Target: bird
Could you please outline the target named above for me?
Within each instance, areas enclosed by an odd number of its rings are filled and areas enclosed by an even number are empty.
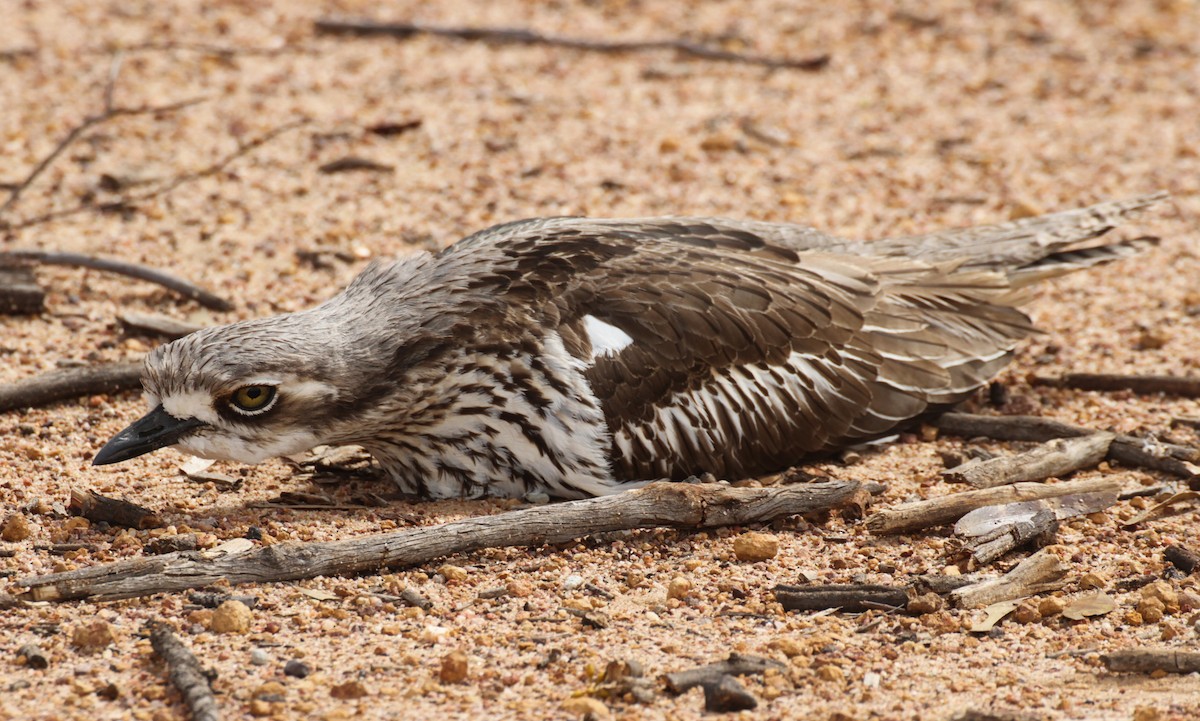
[[[1153,237],[1096,242],[1129,216],[1168,197],[1159,193],[1001,223],[870,241],[848,239],[796,224],[698,217],[632,219],[534,218],[489,227],[433,253],[424,251],[367,266],[342,292],[312,309],[199,330],[153,350],[145,358],[141,380],[151,411],[112,438],[94,458],[94,465],[114,464],[170,445],[197,457],[253,463],[326,445],[360,445],[405,494],[427,499],[548,496],[562,500],[607,495],[658,479],[683,480],[704,474],[734,480],[772,473],[888,434],[966,399],[996,376],[1035,327],[1020,307],[1038,281],[1134,255],[1159,240]]]

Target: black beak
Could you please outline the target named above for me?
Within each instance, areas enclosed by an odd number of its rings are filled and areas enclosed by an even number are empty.
[[[198,427],[205,425],[203,421],[194,418],[178,419],[166,412],[162,406],[158,405],[150,412],[123,430],[110,440],[96,455],[93,460],[93,465],[105,465],[127,460],[173,444],[185,435]]]

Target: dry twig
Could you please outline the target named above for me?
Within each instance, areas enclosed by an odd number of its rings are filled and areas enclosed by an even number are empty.
[[[138,331],[173,339],[184,336],[201,329],[203,326],[160,314],[129,311],[119,315],[118,319],[127,330]]]
[[[420,34],[471,41],[482,41],[502,44],[539,45],[605,53],[617,53],[672,50],[684,55],[701,59],[757,65],[775,69],[820,70],[829,64],[830,57],[827,53],[804,58],[773,57],[742,53],[708,46],[677,38],[671,39],[632,41],[597,40],[550,35],[523,28],[442,26],[413,22],[384,23],[368,20],[327,18],[315,20],[315,28],[319,33],[361,36],[388,36],[406,40]]]
[[[234,308],[232,303],[172,274],[160,270],[137,264],[108,258],[101,258],[78,253],[45,251],[39,250],[12,250],[0,252],[0,263],[9,260],[92,269],[130,277],[156,284],[169,289],[208,308],[220,311],[228,311]]]
[[[141,387],[142,363],[114,363],[96,366],[60,369],[0,387],[0,412],[19,408],[38,407],[59,401],[85,395],[117,392]]]
[[[221,715],[207,677],[195,655],[184,645],[167,624],[159,622],[150,624],[150,641],[155,652],[167,665],[171,681],[181,694],[193,721],[219,721]]]
[[[787,585],[777,585],[773,590],[775,598],[786,611],[804,611],[837,608],[847,612],[858,612],[882,606],[897,607],[904,607],[908,600],[908,592],[906,588],[871,584],[852,584],[846,585],[791,586]]]
[[[1039,481],[1054,477],[1062,477],[1077,470],[1092,467],[1099,463],[1106,455],[1115,435],[1107,432],[1098,432],[1085,436],[1055,439],[1022,453],[983,460],[976,459],[943,472],[943,477],[949,482],[962,482],[977,488],[986,488],[1026,481]]]
[[[1024,597],[1060,588],[1066,584],[1067,568],[1059,558],[1047,549],[1038,552],[1025,559],[1002,577],[988,580],[954,590],[950,594],[959,608],[978,608],[1000,602]]]
[[[118,526],[140,530],[162,526],[161,518],[151,510],[125,500],[108,497],[89,490],[71,489],[68,510],[93,522],[105,522]]]
[[[1036,416],[990,416],[960,413],[945,413],[933,422],[942,432],[967,438],[984,437],[999,440],[1044,442],[1056,438],[1090,435],[1097,431]],[[1188,479],[1194,479],[1200,471],[1194,464],[1200,461],[1200,449],[1192,447],[1146,440],[1118,433],[1109,447],[1107,457],[1128,466],[1164,471]]]
[[[731,653],[726,660],[683,671],[669,673],[664,676],[667,688],[672,694],[681,694],[697,686],[718,682],[723,676],[737,676],[755,674],[761,674],[768,669],[785,669],[785,665],[774,659],[745,654]]]
[[[1070,373],[1057,378],[1034,378],[1034,384],[1081,390],[1106,391],[1118,391],[1127,390],[1137,394],[1146,395],[1162,394],[1190,398],[1200,397],[1200,378],[1162,375],[1091,374],[1086,373]]]
[[[974,567],[986,565],[1015,549],[1036,540],[1037,545],[1044,546],[1051,542],[1058,529],[1058,519],[1053,510],[1047,508],[1039,511],[1027,520],[1019,520],[1008,523],[986,534],[967,540],[962,549],[969,555]]]
[[[659,483],[613,495],[518,510],[481,518],[470,518],[438,525],[335,541],[312,543],[289,542],[238,553],[170,554],[128,560],[17,581],[32,599],[61,601],[80,598],[121,599],[201,587],[224,579],[231,583],[270,582],[371,572],[385,568],[420,564],[447,555],[497,547],[530,546],[567,542],[597,533],[664,526],[702,528],[751,523],[837,507],[852,500],[860,487],[856,482],[829,482],[771,488],[736,488],[714,484],[702,485]]]
[[[31,170],[29,174],[12,189],[9,197],[0,207],[0,217],[13,208],[21,196],[36,180],[63,152],[89,129],[119,117],[176,112],[204,101],[207,98],[193,98],[174,103],[152,106],[120,107],[106,107],[103,112],[89,116],[76,126]],[[6,223],[0,220],[0,229],[19,228],[31,224],[27,221],[16,223]],[[111,91],[105,90],[106,99],[111,97]]]
[[[1164,560],[1171,564],[1180,571],[1185,574],[1189,574],[1196,570],[1200,565],[1200,554],[1186,547],[1172,545],[1165,549],[1164,554]]]
[[[878,511],[867,518],[866,525],[872,532],[880,534],[901,533],[952,523],[971,511],[981,507],[1071,495],[1104,492],[1119,493],[1121,482],[1117,478],[1094,478],[1055,484],[1033,483],[1020,483],[992,488],[962,492],[931,499],[911,502]]]
[[[1101,655],[1101,660],[1109,671],[1151,673],[1158,671],[1183,674],[1200,672],[1200,652],[1169,648],[1124,649]]]
[[[64,217],[95,210],[113,210],[131,207],[136,204],[167,194],[187,183],[221,173],[236,160],[248,154],[288,131],[308,123],[308,119],[299,119],[278,126],[247,142],[239,144],[238,148],[212,164],[201,169],[180,174],[144,192],[124,195],[114,201],[99,205],[91,203],[84,203],[60,210],[52,211],[14,223],[5,223],[0,220],[0,229],[18,229],[37,225]]]

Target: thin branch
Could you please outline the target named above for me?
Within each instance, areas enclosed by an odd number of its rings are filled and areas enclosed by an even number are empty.
[[[1151,673],[1159,671],[1183,674],[1200,672],[1200,652],[1174,648],[1134,648],[1118,650],[1101,655],[1101,660],[1109,671]]]
[[[762,522],[793,515],[837,507],[853,500],[860,486],[855,482],[828,482],[768,488],[737,488],[715,484],[658,483],[612,495],[518,510],[442,524],[335,541],[311,543],[291,542],[225,555],[168,554],[132,559],[66,572],[22,579],[16,583],[30,589],[23,595],[36,600],[61,601],[81,598],[120,599],[201,587],[225,578],[230,584],[271,582],[375,572],[384,568],[419,565],[444,556],[489,548],[565,543],[598,533],[663,526],[701,528]]]
[[[947,481],[966,483],[976,488],[985,488],[1025,481],[1040,481],[1052,477],[1061,478],[1077,470],[1093,467],[1105,457],[1116,435],[1106,432],[1098,432],[1086,436],[1054,439],[1022,453],[983,460],[976,459],[944,471],[942,475]]]
[[[773,57],[741,53],[708,46],[677,38],[670,39],[625,41],[597,40],[550,35],[523,28],[442,26],[413,22],[384,23],[367,20],[324,18],[315,21],[314,26],[318,33],[360,36],[388,36],[403,40],[423,34],[469,41],[482,41],[501,44],[538,45],[604,53],[618,53],[672,50],[684,55],[702,59],[808,71],[820,70],[830,63],[830,55],[822,54],[804,58]]]
[[[11,190],[9,198],[0,207],[0,217],[12,209],[20,197],[49,166],[72,144],[88,130],[115,118],[139,115],[174,112],[204,102],[208,98],[200,97],[163,105],[107,108],[104,112],[87,117],[70,131],[65,138],[56,145],[51,152],[36,165],[30,173]],[[0,221],[0,229],[10,229],[19,228],[31,224],[27,221],[15,224],[8,224]]]
[[[85,268],[122,275],[156,284],[169,289],[208,308],[220,311],[230,311],[235,307],[232,303],[190,282],[169,273],[142,265],[114,259],[103,258],[77,253],[44,251],[40,250],[0,251],[0,262],[7,259],[53,265]]]
[[[723,676],[759,675],[770,669],[780,670],[786,668],[785,664],[774,659],[747,654],[731,653],[726,660],[686,670],[666,674],[664,678],[668,691],[676,695],[684,693],[694,687],[717,681]]]
[[[1016,567],[1000,578],[990,579],[952,591],[951,597],[959,608],[978,608],[1005,601],[1024,597],[1060,588],[1066,584],[1067,566],[1048,549],[1043,549],[1021,561]]]
[[[1140,395],[1151,395],[1160,394],[1191,398],[1200,397],[1200,378],[1181,376],[1070,373],[1057,378],[1035,378],[1033,384],[1081,390],[1106,391],[1116,391],[1127,390]]]
[[[172,684],[179,690],[189,711],[193,721],[219,721],[221,714],[204,670],[195,655],[188,649],[167,624],[160,622],[150,624],[150,638],[152,647],[157,655],[166,663]]]
[[[285,132],[308,123],[309,119],[300,119],[283,124],[246,143],[240,145],[236,150],[214,163],[201,169],[179,175],[146,192],[126,195],[104,204],[83,203],[69,208],[48,212],[16,223],[5,223],[0,220],[0,230],[6,229],[15,230],[86,212],[98,210],[112,210],[130,207],[135,204],[167,194],[184,184],[223,172],[231,163],[257,149]]]
[[[1053,484],[1027,482],[956,493],[931,499],[906,503],[878,511],[866,519],[867,528],[877,534],[898,534],[953,523],[971,511],[988,506],[1057,497],[1075,494],[1107,492],[1118,493],[1122,484],[1119,478],[1103,477]]]
[[[1072,425],[1037,416],[991,416],[962,413],[945,413],[933,422],[944,433],[968,438],[981,436],[997,440],[1026,441],[1046,441],[1054,438],[1083,436],[1093,434],[1095,430]],[[1139,438],[1124,434],[1118,434],[1109,447],[1107,457],[1130,467],[1140,467],[1163,471],[1187,479],[1194,479],[1200,471],[1194,464],[1200,461],[1200,449],[1192,447]]]
[[[22,408],[39,407],[70,398],[101,393],[112,393],[141,387],[141,362],[131,363],[116,363],[85,367],[60,369],[0,387],[0,412]]]

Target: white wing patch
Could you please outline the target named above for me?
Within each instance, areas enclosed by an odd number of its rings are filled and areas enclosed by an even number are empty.
[[[601,356],[614,355],[633,343],[633,338],[619,328],[590,315],[585,315],[582,319],[592,349],[591,359]]]

